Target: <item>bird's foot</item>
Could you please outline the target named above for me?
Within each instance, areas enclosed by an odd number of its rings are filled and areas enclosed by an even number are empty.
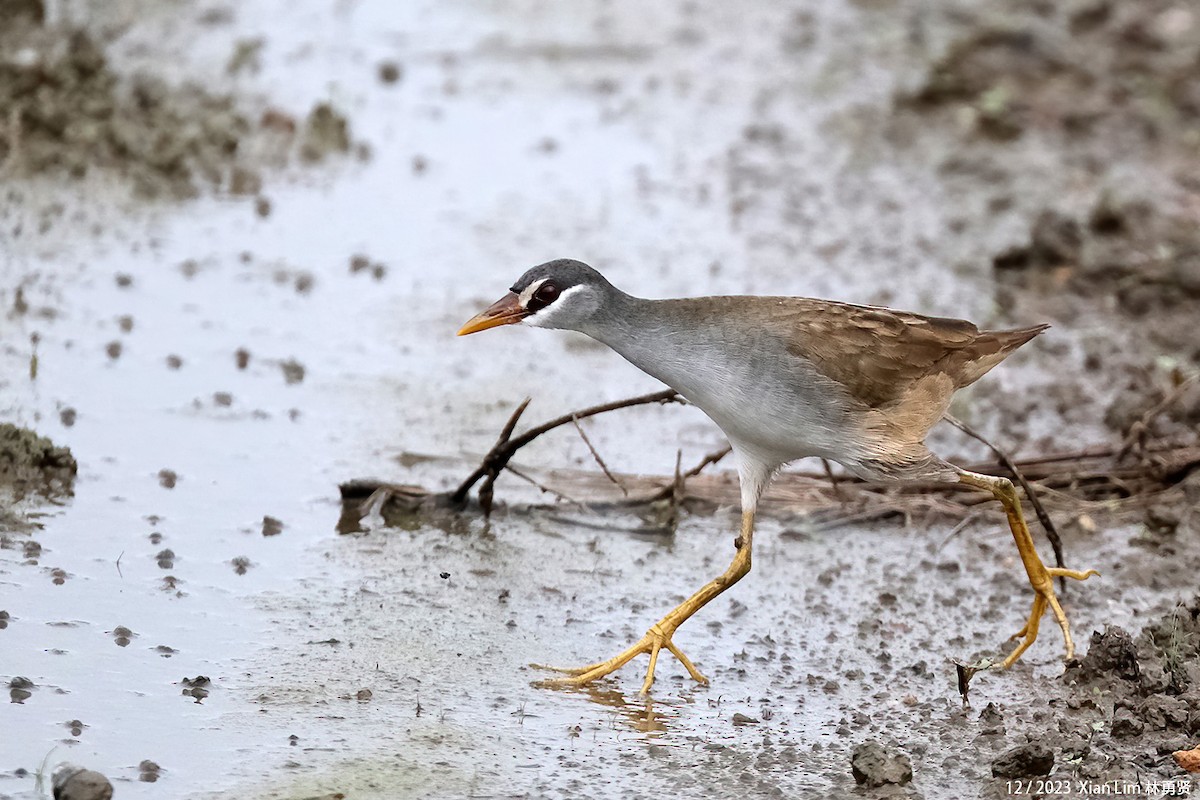
[[[648,653],[650,657],[645,678],[639,694],[646,695],[654,682],[655,671],[660,650],[664,648],[674,655],[696,681],[703,685],[708,685],[709,681],[695,666],[691,661],[672,641],[673,629],[667,630],[660,622],[652,626],[641,639],[619,654],[608,660],[577,668],[562,668],[536,664],[530,665],[536,668],[563,673],[568,677],[546,679],[533,683],[537,688],[578,688],[611,674],[642,653]]]
[[[1053,579],[1060,577],[1081,581],[1100,574],[1097,570],[1091,569],[1084,571],[1044,567],[1044,575],[1030,581],[1035,593],[1031,612],[1025,624],[1011,639],[1023,639],[1016,649],[1006,657],[1002,664],[1004,668],[1011,667],[1037,638],[1040,620],[1048,606],[1051,610],[1063,633],[1065,644],[1065,659],[1069,661],[1074,657],[1074,646],[1070,630],[1070,624],[1057,598],[1053,585]]]

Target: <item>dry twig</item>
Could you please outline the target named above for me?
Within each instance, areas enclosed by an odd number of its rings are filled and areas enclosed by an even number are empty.
[[[529,483],[545,493],[551,494],[558,498],[573,504],[585,511],[591,511],[590,507],[586,504],[539,482],[531,476],[516,468],[510,463],[505,466],[505,469],[517,477]]]
[[[699,475],[707,466],[717,463],[732,451],[731,447],[727,446],[719,450],[708,454],[697,464],[681,474],[678,472],[681,450],[678,454],[675,480],[663,487],[648,494],[628,499],[629,505],[647,504],[673,498],[677,493],[681,493],[687,479]]]
[[[609,469],[607,465],[601,457],[580,424],[577,415],[572,415],[572,421],[578,433],[596,462],[599,466],[606,477],[620,488],[624,496],[628,497],[628,489]]]
[[[842,500],[846,499],[846,495],[841,490],[837,477],[834,473],[829,460],[825,458],[820,459],[824,473],[830,484],[832,492],[837,499]]]
[[[674,390],[666,390],[620,401],[610,402],[559,417],[528,430],[515,438],[510,438],[519,418],[530,402],[527,398],[513,413],[493,448],[486,454],[481,464],[451,495],[450,500],[456,504],[464,504],[470,489],[481,479],[485,480],[479,491],[479,501],[486,517],[492,509],[493,486],[496,478],[519,449],[546,432],[581,419],[614,410],[653,403],[684,402]]]
[[[1143,413],[1141,417],[1131,425],[1124,438],[1115,460],[1119,463],[1132,452],[1136,450],[1140,457],[1144,457],[1146,442],[1149,436],[1151,424],[1157,416],[1180,400],[1191,387],[1200,377],[1200,373],[1195,373],[1182,380],[1157,403]]]
[[[1002,450],[965,423],[946,413],[943,418],[952,425],[969,436],[976,439],[989,448],[1003,466],[1015,477],[1033,506],[1037,517],[1041,523],[1051,544],[1055,555],[1056,565],[1060,568],[1064,567],[1064,559],[1061,539],[1056,528],[1030,484],[1012,459]],[[1065,589],[1065,579],[1060,579],[1061,586]]]

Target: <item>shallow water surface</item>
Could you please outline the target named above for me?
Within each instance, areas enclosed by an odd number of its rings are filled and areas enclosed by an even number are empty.
[[[700,10],[691,3],[611,4],[585,14],[547,3],[260,3],[236,6],[231,22],[198,28],[134,2],[102,12],[133,26],[112,45],[118,65],[205,78],[296,111],[328,98],[344,111],[370,159],[267,175],[268,218],[243,201],[212,197],[173,207],[107,206],[103,194],[71,200],[77,213],[3,245],[3,307],[20,284],[31,312],[0,318],[1,415],[70,446],[81,466],[72,499],[18,507],[38,529],[7,534],[0,552],[0,677],[31,679],[30,697],[0,707],[0,797],[41,797],[34,772],[66,760],[104,772],[122,797],[463,797],[645,794],[797,796],[850,789],[849,750],[869,737],[908,743],[925,797],[962,797],[987,774],[987,763],[960,752],[979,715],[961,710],[949,658],[990,656],[1026,613],[1028,589],[998,511],[950,539],[951,525],[882,526],[816,534],[779,515],[763,518],[753,574],[682,629],[676,640],[713,682],[700,688],[666,655],[651,699],[639,698],[641,659],[592,692],[534,690],[529,662],[583,663],[612,655],[729,561],[736,509],[685,517],[675,536],[639,533],[563,504],[561,514],[505,512],[493,519],[337,536],[337,482],[366,475],[445,490],[469,473],[521,398],[533,396],[528,421],[659,387],[609,352],[578,336],[516,329],[456,340],[457,325],[500,295],[527,266],[559,255],[588,259],[626,290],[648,296],[748,293],[823,295],[987,320],[994,312],[988,266],[967,256],[1006,235],[1004,226],[948,235],[949,191],[933,169],[884,158],[863,161],[860,110],[885,102],[914,57],[896,25],[861,3]],[[1166,605],[1188,581],[1185,558],[1161,564],[1154,584],[1129,565],[1131,529],[1107,528],[1067,543],[1073,566],[1101,568],[1106,577],[1066,594],[1078,634]],[[722,446],[720,434],[696,409],[673,406],[627,410],[588,422],[589,436],[617,472],[664,474]],[[1036,697],[1059,672],[1060,638],[1050,628],[1016,671],[977,678],[976,706]],[[593,464],[579,437],[562,431],[523,450],[518,461],[552,480],[554,468]],[[258,74],[231,80],[221,69],[236,40],[264,37]],[[1024,387],[1054,373],[1029,354],[989,377],[992,387]],[[538,493],[506,475],[497,496],[519,504]],[[376,80],[383,59],[403,66],[396,85]],[[178,3],[178,14],[202,16],[211,4]],[[383,271],[349,269],[356,254]]]

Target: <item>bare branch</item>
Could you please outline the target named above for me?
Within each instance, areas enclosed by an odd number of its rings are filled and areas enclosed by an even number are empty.
[[[510,464],[505,465],[505,469],[517,477],[533,485],[545,493],[551,494],[558,498],[571,503],[586,511],[591,511],[590,507],[584,503],[573,498],[566,494],[542,484],[531,476],[516,468]]]
[[[831,486],[834,496],[839,500],[845,500],[846,496],[841,490],[837,476],[833,472],[832,467],[828,459],[822,457],[820,460],[825,474]]]
[[[514,438],[506,438],[497,442],[485,456],[479,467],[460,484],[450,497],[452,502],[460,505],[465,502],[468,492],[481,478],[485,480],[479,491],[479,498],[486,514],[490,512],[493,486],[495,479],[518,450],[541,435],[560,426],[595,415],[619,409],[654,403],[685,402],[673,389],[598,405],[556,418],[533,428]],[[527,401],[517,411],[523,413]],[[515,427],[515,420],[510,418],[511,427]],[[511,428],[506,424],[506,429],[511,435]],[[514,412],[514,417],[519,417],[519,413]]]
[[[496,465],[488,465],[485,458],[485,464],[481,466],[483,470],[484,482],[478,493],[480,503],[485,517],[489,517],[492,509],[493,493],[493,488],[500,471],[504,468],[504,464]],[[502,429],[494,446],[492,452],[508,443],[517,423],[531,401],[531,397],[526,397],[514,411]]]
[[[595,448],[579,422],[577,416],[573,416],[572,421],[581,438],[606,477],[620,488],[624,496],[628,497],[628,490],[624,483],[619,480],[610,470]]]
[[[502,430],[498,438],[497,443],[502,444],[509,440],[520,418],[530,403],[532,398],[527,396],[517,407],[512,414]]]
[[[655,403],[665,404],[670,403],[686,404],[686,401],[673,390],[668,390],[598,405],[562,416],[529,430],[510,442],[514,452],[539,436],[549,431],[578,419],[582,419],[599,414],[620,409]]]
[[[682,493],[685,481],[700,474],[707,466],[717,463],[732,451],[731,447],[727,446],[720,450],[707,454],[698,464],[681,474],[678,474],[678,463],[681,456],[681,451],[677,451],[677,470],[675,479],[669,484],[655,491],[643,496],[630,498],[627,502],[633,505],[651,503],[673,498],[677,492]]]
[[[1128,514],[1162,501],[1166,492],[1180,492],[1181,481],[1200,470],[1200,443],[1156,440],[1147,444],[1148,459],[1121,465],[1113,464],[1116,445],[1028,458],[1015,462],[1028,480],[1035,480],[1040,502],[1062,513]],[[842,525],[897,517],[906,513],[959,521],[993,501],[982,493],[962,492],[956,484],[930,481],[899,484],[873,484],[848,474],[839,482],[852,505],[836,501],[821,470],[785,472],[773,485],[768,502],[759,508],[761,514],[805,512],[808,522],[805,530],[824,530]],[[381,487],[387,487],[383,512],[418,512],[423,509],[462,508],[450,493],[432,493],[418,487],[388,484],[371,478],[341,483],[344,518],[337,529],[342,533],[360,530],[356,525],[366,511],[360,502]],[[695,499],[717,504],[737,503],[739,495],[736,483],[699,474],[730,451],[724,448],[706,456],[697,465],[682,473],[686,502]],[[597,500],[587,503],[594,512],[614,507],[626,508],[663,502],[673,496],[676,485],[671,474],[658,477],[621,475],[632,496],[614,501]],[[992,461],[964,466],[974,472],[1012,475]],[[595,480],[595,472],[578,472],[575,479]],[[571,471],[559,470],[558,477],[567,477]]]
[[[680,515],[680,507],[685,495],[684,490],[684,480],[681,470],[681,464],[682,450],[677,450],[673,479],[669,488],[669,493],[667,497],[669,501],[662,529],[672,535],[677,532]]]
[[[726,447],[708,454],[695,466],[690,469],[683,474],[684,479],[696,476],[705,468],[720,461],[732,451],[731,446]]]

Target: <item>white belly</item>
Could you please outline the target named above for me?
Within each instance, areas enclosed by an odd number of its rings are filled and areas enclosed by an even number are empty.
[[[631,346],[624,342],[614,349],[639,368],[673,388],[708,415],[737,448],[751,451],[776,466],[802,457],[819,456],[843,462],[857,456],[856,438],[848,428],[840,388],[786,351],[767,347],[742,352],[744,357],[729,358],[729,351],[718,342],[701,341],[683,350],[660,340],[655,347]]]

